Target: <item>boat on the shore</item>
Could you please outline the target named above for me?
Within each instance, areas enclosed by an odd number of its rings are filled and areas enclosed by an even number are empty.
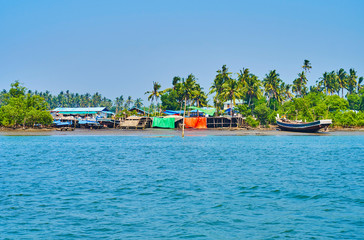
[[[280,129],[284,131],[306,132],[317,132],[321,129],[323,129],[326,131],[329,125],[333,123],[331,119],[322,120],[318,120],[313,122],[306,122],[289,120],[284,118],[277,118],[277,124],[279,128]]]

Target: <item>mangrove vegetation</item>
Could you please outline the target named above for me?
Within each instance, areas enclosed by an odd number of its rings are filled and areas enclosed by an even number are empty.
[[[170,87],[163,88],[159,82],[153,82],[149,91],[145,93],[149,103],[144,105],[142,98],[136,98],[120,96],[112,100],[103,96],[97,92],[93,94],[88,93],[82,94],[63,91],[53,96],[49,91],[41,92],[28,90],[17,81],[13,82],[9,91],[4,89],[0,94],[0,125],[7,127],[28,127],[38,125],[48,125],[52,123],[52,118],[48,111],[57,107],[106,107],[120,116],[129,116],[137,113],[128,111],[133,107],[148,112],[149,116],[162,116],[164,110],[188,110],[190,106],[199,107],[212,107],[216,109],[215,115],[234,115],[238,114],[246,118],[246,123],[253,127],[274,124],[277,115],[284,116],[289,119],[296,120],[311,121],[321,119],[333,119],[333,126],[348,127],[364,127],[364,96],[363,77],[359,77],[354,69],[346,70],[342,68],[335,70],[324,72],[314,85],[308,86],[308,80],[312,66],[309,60],[304,60],[303,64],[297,74],[296,78],[286,82],[282,80],[277,70],[271,70],[261,79],[247,68],[243,68],[236,73],[229,72],[228,66],[224,65],[218,70],[208,89],[204,90],[195,75],[191,74],[185,78],[177,76],[173,78]],[[224,109],[224,104],[230,107]]]

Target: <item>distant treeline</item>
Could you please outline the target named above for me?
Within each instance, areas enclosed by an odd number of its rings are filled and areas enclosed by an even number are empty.
[[[113,100],[107,98],[98,93],[90,94],[71,93],[67,90],[56,95],[47,92],[28,91],[17,82],[13,83],[9,91],[3,90],[0,94],[0,124],[9,126],[13,123],[9,109],[5,111],[12,102],[11,97],[21,98],[25,101],[35,102],[30,99],[38,99],[37,101],[43,103],[32,108],[42,111],[62,107],[106,107],[117,113],[122,114],[133,106],[140,108],[148,108],[151,115],[159,115],[162,110],[182,110],[189,106],[205,107],[203,106],[215,107],[218,115],[226,114],[223,110],[223,104],[229,102],[231,106],[235,106],[235,112],[231,110],[229,114],[239,113],[246,117],[248,124],[252,126],[273,124],[277,115],[283,115],[290,119],[298,119],[309,121],[326,118],[332,118],[334,125],[346,127],[357,126],[364,126],[364,98],[363,77],[359,77],[353,68],[347,72],[343,69],[323,73],[314,86],[307,86],[309,72],[312,67],[310,61],[305,60],[301,70],[291,84],[284,82],[277,71],[273,70],[266,74],[264,78],[260,79],[247,68],[243,68],[237,74],[230,73],[225,64],[219,69],[208,92],[204,91],[192,73],[185,78],[175,76],[172,80],[172,86],[162,90],[159,82],[153,82],[153,88],[145,93],[151,102],[148,107],[143,107],[143,102],[141,98],[134,99],[130,96],[126,98],[121,96]],[[24,122],[35,123],[35,118],[25,117],[25,121],[21,117],[14,122]],[[213,102],[210,106],[208,101],[208,95],[212,96]],[[28,102],[25,106],[31,106]],[[13,94],[18,91],[18,95]]]
[[[364,98],[363,77],[358,77],[355,70],[350,68],[348,73],[342,68],[336,71],[325,72],[317,81],[315,85],[308,87],[308,75],[312,67],[310,61],[305,60],[301,70],[291,84],[285,83],[275,69],[271,71],[261,80],[248,69],[244,68],[235,74],[231,73],[225,65],[219,70],[208,92],[213,97],[213,105],[217,110],[218,115],[225,114],[222,110],[224,102],[229,102],[231,106],[235,106],[235,110],[247,118],[247,122],[252,126],[273,124],[278,113],[290,119],[298,119],[308,121],[326,118],[331,118],[336,126],[350,127],[355,126],[364,126]],[[174,77],[172,81],[172,87],[161,91],[159,83],[153,81],[153,90],[149,92],[149,100],[157,102],[160,97],[163,109],[182,109],[183,105],[208,106],[207,95],[199,85],[194,75],[190,74],[187,78]],[[244,104],[236,105],[238,100]]]
[[[91,95],[90,93],[82,94],[76,93],[72,93],[68,90],[66,91],[62,91],[56,95],[52,95],[49,91],[41,92],[28,90],[26,93],[32,95],[41,96],[47,103],[47,109],[51,110],[58,107],[67,107],[71,108],[82,107],[100,107],[98,106],[106,107],[110,110],[119,110],[128,109],[134,106],[141,108],[143,105],[143,100],[140,98],[134,99],[130,96],[124,99],[124,96],[117,97],[114,101],[101,95],[101,94],[97,92]],[[0,106],[5,105],[4,98],[8,92],[4,89],[0,94]]]

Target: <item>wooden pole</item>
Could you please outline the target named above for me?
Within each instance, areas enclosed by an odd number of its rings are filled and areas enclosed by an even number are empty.
[[[184,134],[185,124],[185,119],[186,105],[186,96],[185,99],[185,103],[183,117],[182,132],[182,138],[184,138]]]

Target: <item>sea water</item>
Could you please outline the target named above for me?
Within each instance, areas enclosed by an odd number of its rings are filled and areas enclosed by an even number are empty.
[[[0,239],[286,239],[364,239],[364,136],[229,136],[181,137],[106,136],[0,136]]]

